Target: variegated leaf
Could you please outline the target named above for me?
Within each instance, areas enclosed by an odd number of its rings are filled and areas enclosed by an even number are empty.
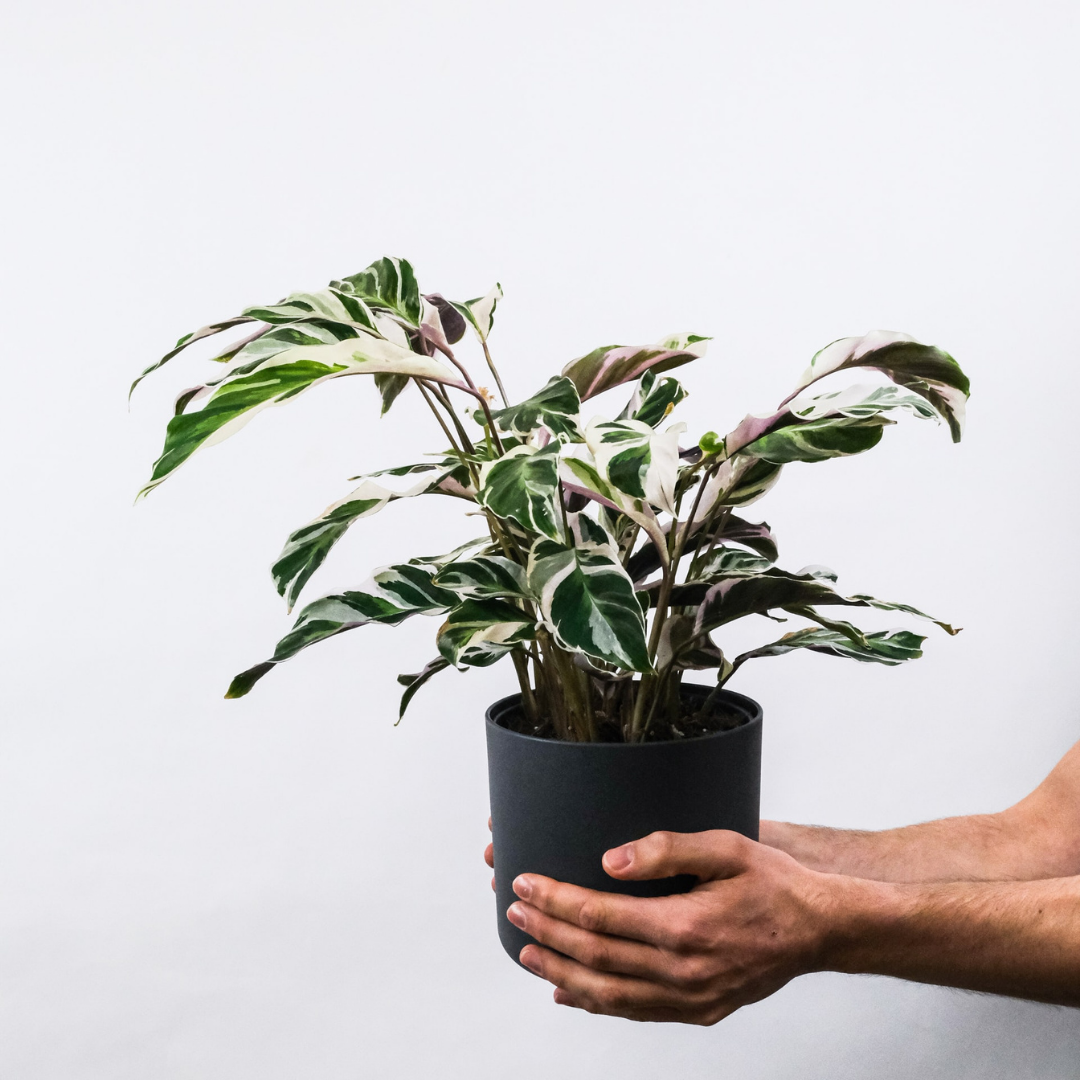
[[[907,392],[894,385],[877,386],[853,385],[844,390],[807,397],[798,397],[788,402],[787,409],[802,421],[814,420],[835,416],[855,418],[868,418],[892,411],[907,411],[920,418],[939,420],[939,414],[925,399],[915,394]]]
[[[381,338],[364,334],[357,338],[317,347],[297,346],[248,373],[227,379],[210,392],[204,404],[197,412],[180,412],[169,422],[163,452],[154,466],[151,478],[139,495],[147,494],[204,444],[221,441],[232,434],[261,409],[292,399],[319,383],[339,376],[386,372],[420,377],[459,386],[458,375],[440,361],[401,348]],[[185,396],[184,407],[201,395],[199,388]]]
[[[356,297],[371,307],[386,309],[411,326],[419,327],[422,311],[421,296],[413,268],[407,260],[391,257],[383,257],[362,271],[349,277],[331,283],[331,287],[341,294]]]
[[[503,292],[500,284],[496,283],[494,287],[484,296],[464,302],[450,302],[455,309],[472,325],[480,341],[486,343],[493,327],[494,314],[499,301],[503,298]]]
[[[727,578],[701,589],[704,583],[693,582],[677,587],[672,598],[673,604],[688,605],[700,597],[695,626],[698,633],[705,632],[751,614],[764,614],[772,610],[811,605],[836,605],[854,607],[866,607],[862,601],[846,598],[835,592],[828,584],[810,576],[801,577],[773,569],[752,577]]]
[[[948,423],[954,441],[959,441],[962,434],[966,402],[970,393],[970,382],[953,357],[938,348],[920,344],[906,334],[886,331],[874,331],[863,336],[840,339],[831,343],[815,355],[791,397],[795,396],[812,383],[832,373],[857,367],[871,368],[883,372],[894,382],[925,398]]]
[[[524,528],[555,539],[562,539],[561,512],[558,506],[559,490],[559,444],[555,443],[541,450],[525,445],[515,447],[501,457],[484,465],[480,475],[480,488],[477,495],[479,503],[500,517],[512,519]]]
[[[561,372],[576,385],[580,399],[584,401],[611,388],[641,377],[647,370],[658,374],[687,363],[705,354],[706,342],[711,338],[690,334],[669,336],[652,346],[603,346],[569,363]]]
[[[685,542],[684,551],[689,553],[709,544],[721,541],[737,543],[749,548],[771,563],[775,562],[778,556],[776,543],[767,523],[751,523],[729,512],[719,516],[705,529],[706,522],[700,515],[695,521],[696,529]],[[661,567],[660,558],[654,546],[646,545],[633,555],[627,564],[628,572],[635,582],[642,581]]]
[[[549,380],[541,390],[521,403],[492,413],[493,418],[501,429],[525,438],[543,425],[555,436],[562,435],[573,441],[581,441],[582,436],[578,426],[578,416],[581,404],[574,384],[567,378],[560,376]]]
[[[490,598],[486,599],[468,599],[450,611],[446,621],[439,629],[437,641],[440,654],[455,666],[469,666],[486,667],[495,662],[522,642],[532,640],[535,635],[535,620],[527,616],[524,611],[501,599]]]
[[[578,445],[566,449],[560,461],[560,477],[565,490],[582,495],[628,518],[641,527],[653,542],[666,565],[668,557],[666,537],[652,508],[644,501],[625,494],[608,482],[599,472],[596,463],[587,447]]]
[[[824,418],[777,428],[748,444],[740,453],[777,465],[795,462],[815,462],[861,453],[874,447],[881,439],[884,427],[892,422],[881,416],[857,417],[839,417]]]
[[[636,420],[610,421],[595,419],[586,427],[585,439],[599,472],[613,486],[624,494],[657,507],[670,514],[675,514],[674,494],[679,472],[678,436],[686,429],[684,424],[673,425],[663,432],[657,432],[648,424]]]
[[[749,577],[771,570],[771,561],[751,552],[721,545],[713,550],[698,569],[695,576],[701,581],[713,581],[725,578]]]
[[[305,584],[324,561],[332,548],[354,522],[377,513],[390,502],[438,491],[440,484],[453,470],[444,465],[435,477],[423,480],[404,492],[395,492],[367,479],[345,498],[330,505],[316,518],[290,535],[271,571],[278,593],[286,598],[290,612]]]
[[[455,594],[436,585],[434,581],[434,568],[420,565],[413,562],[384,567],[373,574],[372,579],[379,593],[400,607],[411,612],[429,614],[437,614],[453,606],[459,600]]]
[[[899,603],[883,601],[864,594],[855,594],[850,598],[877,610],[902,612],[933,623],[952,636],[958,634],[961,628],[955,628],[949,624],[939,620],[909,605]]]
[[[661,423],[679,403],[689,395],[676,379],[669,377],[657,380],[654,371],[648,371],[642,377],[630,401],[618,419],[622,420],[630,419],[646,423],[654,427]]]
[[[129,390],[129,398],[137,386],[145,377],[161,367],[189,346],[197,341],[237,326],[257,321],[253,318],[245,315],[210,324],[190,333],[183,335],[177,342],[174,348],[144,370],[133,382]]]
[[[644,615],[629,578],[619,561],[605,551],[574,548],[548,540],[539,540],[530,553],[528,575],[529,586],[539,598],[543,621],[560,647],[639,672],[652,671],[646,643]]]
[[[567,522],[571,544],[577,549],[605,554],[609,559],[619,560],[619,549],[615,540],[604,525],[588,516],[586,513],[580,511],[567,514]]]
[[[277,665],[293,657],[304,648],[351,629],[371,623],[396,625],[415,614],[440,614],[456,603],[456,596],[439,589],[431,582],[431,573],[423,568],[406,564],[388,567],[376,573],[370,585],[363,589],[323,597],[302,609],[292,630],[280,640],[271,659],[246,670],[234,678],[226,694],[227,699],[245,696],[254,684]]]
[[[337,287],[339,283],[333,282],[326,289],[313,293],[296,292],[276,304],[252,306],[241,312],[244,316],[273,324],[288,324],[317,319],[343,324],[357,324],[372,332],[377,331],[373,313],[362,299],[348,294]]]
[[[794,611],[813,606],[871,607],[879,610],[903,612],[933,622],[952,636],[959,632],[947,623],[940,621],[909,605],[883,601],[862,593],[847,597],[841,595],[831,588],[835,575],[820,568],[809,568],[811,573],[793,574],[773,568],[752,577],[738,577],[723,579],[712,585],[698,581],[684,583],[673,590],[672,604],[687,605],[699,602],[696,625],[699,631],[710,630],[749,614],[764,614],[772,610]]]
[[[903,630],[897,630],[866,634],[862,644],[854,642],[842,632],[815,628],[792,632],[770,644],[744,653],[737,657],[732,665],[733,672],[746,661],[753,658],[779,655],[799,649],[805,649],[826,654],[893,666],[921,657],[925,637]]]
[[[397,676],[397,682],[406,688],[400,701],[398,723],[402,719],[412,699],[421,687],[437,673],[450,667],[450,662],[441,656],[428,663],[421,671],[414,674],[401,675]]]
[[[456,344],[463,336],[467,325],[466,320],[457,309],[455,305],[438,293],[424,295],[423,299],[426,303],[424,322],[429,326],[429,335],[434,334],[436,322],[438,334],[447,345]]]
[[[711,639],[708,634],[696,634],[693,615],[673,614],[666,619],[662,628],[656,658],[656,668],[661,671],[672,665],[679,670],[705,670],[713,668],[720,668],[720,682],[730,673],[731,665],[726,659],[722,651]]]
[[[434,579],[436,584],[466,598],[509,597],[530,597],[524,570],[521,566],[502,556],[477,556],[470,559],[451,562],[440,570]]]

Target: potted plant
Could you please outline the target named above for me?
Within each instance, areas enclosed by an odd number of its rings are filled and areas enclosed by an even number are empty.
[[[229,435],[261,408],[287,401],[320,383],[357,374],[372,375],[385,414],[404,391],[421,395],[434,417],[437,451],[426,459],[354,478],[359,486],[289,536],[271,574],[290,609],[345,530],[402,499],[433,495],[463,503],[478,527],[458,549],[377,569],[364,586],[307,603],[270,658],[236,675],[225,696],[241,697],[278,664],[330,636],[372,623],[395,625],[416,614],[439,616],[434,658],[414,674],[402,675],[401,716],[420,687],[444,670],[489,666],[506,657],[515,669],[520,692],[490,707],[487,723],[500,937],[514,959],[528,939],[505,919],[514,875],[527,869],[597,888],[660,894],[689,886],[685,881],[618,883],[603,874],[599,856],[608,848],[660,828],[685,831],[730,827],[757,838],[762,710],[726,685],[746,661],[802,649],[891,666],[919,657],[924,638],[908,630],[866,633],[839,615],[870,607],[925,618],[915,607],[837,591],[835,574],[821,566],[783,571],[770,527],[741,516],[792,462],[816,462],[870,450],[899,413],[944,421],[958,442],[969,386],[950,355],[894,332],[837,340],[817,353],[790,395],[769,415],[749,416],[724,438],[712,432],[683,445],[684,426],[668,419],[687,391],[668,372],[704,355],[707,338],[681,333],[647,346],[603,346],[573,360],[523,401],[509,399],[488,345],[501,288],[464,303],[421,292],[409,262],[387,257],[317,293],[297,293],[186,335],[140,379],[198,340],[235,329],[241,336],[212,357],[222,373],[180,394],[144,496],[202,447]],[[806,624],[739,655],[729,656],[713,633],[752,614]],[[453,349],[471,329],[498,396],[481,386]],[[814,393],[818,379],[859,368],[887,376],[876,384]],[[582,403],[624,386],[605,415],[583,418]],[[711,686],[683,681],[689,671],[714,673]]]

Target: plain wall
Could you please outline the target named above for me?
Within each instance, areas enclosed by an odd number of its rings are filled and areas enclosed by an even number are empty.
[[[683,372],[692,396],[679,410],[694,435],[774,406],[825,342],[876,327],[906,330],[955,354],[974,381],[967,438],[955,448],[944,429],[911,420],[863,458],[793,468],[750,516],[773,523],[786,567],[828,563],[847,589],[911,602],[965,627],[955,641],[933,631],[923,661],[896,670],[800,655],[748,664],[736,686],[765,705],[764,814],[869,829],[1005,806],[1030,790],[1080,734],[1075,676],[1078,165],[1076,5],[1050,2],[582,3],[219,3],[12,4],[5,17],[2,201],[4,602],[0,764],[0,1074],[4,1080],[463,1076],[834,1078],[1067,1078],[1080,1071],[1080,1013],[879,979],[809,976],[712,1029],[637,1025],[563,1009],[501,953],[482,854],[487,810],[482,708],[514,687],[510,666],[437,679],[396,729],[397,673],[418,670],[433,654],[433,620],[345,634],[280,668],[242,702],[221,700],[230,676],[264,656],[290,623],[266,573],[287,533],[348,490],[347,476],[412,459],[441,441],[413,401],[380,422],[374,388],[345,379],[260,416],[237,438],[201,453],[136,509],[131,502],[160,446],[173,394],[207,375],[200,356],[178,359],[125,403],[128,381],[184,331],[358,270],[384,253],[411,258],[426,289],[462,299],[505,285],[492,344],[514,394],[529,394],[569,359],[607,341],[647,342],[678,329],[714,335],[708,358]],[[472,536],[455,503],[399,504],[351,531],[309,588],[309,596],[362,582],[371,567]],[[738,633],[759,642],[778,629],[763,621]]]

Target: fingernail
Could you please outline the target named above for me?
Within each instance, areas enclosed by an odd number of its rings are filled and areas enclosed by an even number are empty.
[[[515,903],[508,908],[507,917],[510,922],[523,931],[526,927],[526,917],[524,909],[521,904]]]
[[[569,994],[561,989],[555,989],[553,996],[555,1003],[559,1005],[572,1006],[573,1002]]]
[[[624,870],[631,865],[633,858],[633,845],[625,845],[624,846],[610,850],[604,855],[604,861],[610,869],[619,871]]]
[[[521,899],[528,900],[532,892],[532,883],[526,876],[518,876],[513,883],[513,890]]]
[[[542,968],[536,951],[529,946],[526,946],[519,955],[519,959],[523,966],[538,976],[542,975]]]

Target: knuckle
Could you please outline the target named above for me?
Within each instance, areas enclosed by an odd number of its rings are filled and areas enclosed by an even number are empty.
[[[586,966],[596,970],[606,971],[610,969],[611,963],[610,951],[605,942],[598,938],[590,938],[582,944],[580,960]]]
[[[674,854],[677,842],[675,833],[668,831],[657,831],[650,835],[649,839],[650,855],[658,861],[664,861],[668,859]]]
[[[622,992],[613,984],[606,984],[598,990],[596,994],[597,1001],[601,1008],[605,1010],[613,1010],[618,1009],[626,1004],[626,995]]]
[[[699,955],[693,954],[676,958],[673,967],[673,974],[677,982],[690,988],[696,988],[702,986],[710,981],[712,973],[710,963]]]
[[[681,917],[675,921],[672,929],[676,952],[684,956],[691,956],[702,951],[709,946],[709,936],[706,928],[698,916],[694,914],[689,914]]]
[[[590,897],[581,902],[578,913],[578,923],[582,928],[592,931],[602,931],[607,924],[607,913],[606,904],[598,898]]]

